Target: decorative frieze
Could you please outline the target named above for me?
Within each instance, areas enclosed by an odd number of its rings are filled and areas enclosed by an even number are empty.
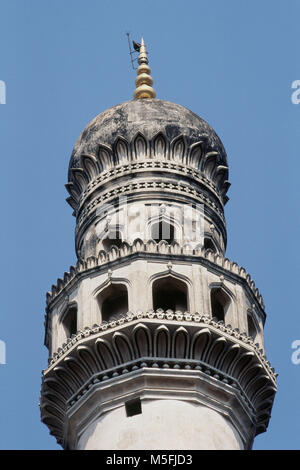
[[[227,201],[226,193],[230,185],[228,181],[228,168],[224,163],[223,158],[218,152],[205,149],[204,141],[200,141],[187,146],[185,137],[181,134],[170,142],[163,131],[149,140],[142,133],[138,133],[132,141],[128,142],[123,138],[117,137],[112,147],[99,143],[97,154],[82,154],[80,158],[80,168],[70,168],[71,180],[65,185],[70,195],[68,201],[76,213],[84,201],[95,189],[101,183],[108,179],[138,171],[153,170],[161,170],[178,173],[191,176],[196,181],[206,185],[219,195],[224,205]]]
[[[138,370],[150,368],[158,371],[167,369],[192,371],[206,375],[210,380],[219,381],[236,390],[252,418],[256,428],[256,434],[264,431],[267,427],[276,387],[276,377],[274,371],[258,346],[254,344],[252,339],[223,324],[203,315],[178,312],[157,310],[148,312],[129,313],[119,320],[85,329],[69,340],[67,344],[55,354],[43,376],[41,406],[42,420],[46,422],[59,441],[63,439],[64,418],[68,409],[84,398],[88,391],[102,382],[115,381],[120,377]]]
[[[202,247],[197,249],[193,249],[187,244],[183,246],[176,242],[169,245],[165,240],[157,243],[153,240],[149,240],[145,242],[137,238],[130,246],[127,242],[123,242],[120,248],[113,245],[107,253],[103,249],[99,252],[98,257],[90,257],[86,260],[79,259],[76,266],[71,266],[69,272],[65,272],[63,278],[58,279],[56,285],[53,285],[51,291],[46,294],[47,307],[49,307],[51,303],[60,293],[64,291],[71,282],[80,275],[98,267],[103,266],[112,262],[137,254],[155,254],[156,257],[167,255],[171,258],[175,256],[183,256],[188,257],[190,262],[198,262],[205,261],[212,265],[212,267],[216,266],[223,271],[239,277],[241,281],[246,283],[252,292],[262,309],[264,309],[263,299],[250,276],[243,267],[240,267],[236,262],[232,262],[227,258],[217,253],[213,253],[210,249],[206,250]]]

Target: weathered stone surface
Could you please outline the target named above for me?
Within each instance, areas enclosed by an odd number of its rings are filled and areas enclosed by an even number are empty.
[[[137,132],[141,132],[149,139],[153,138],[156,134],[163,131],[170,140],[182,134],[186,137],[189,145],[201,140],[205,139],[207,143],[207,149],[218,152],[222,157],[222,163],[227,165],[226,153],[221,141],[215,132],[208,123],[191,111],[180,105],[171,102],[155,99],[148,99],[146,100],[135,100],[126,102],[115,106],[103,112],[93,119],[86,127],[76,142],[71,158],[69,168],[76,168],[80,167],[80,158],[81,154],[94,154],[98,152],[98,147],[100,143],[112,146],[117,137],[121,136],[129,142],[133,139]],[[69,179],[72,177],[69,171]]]
[[[222,416],[217,412],[204,406],[193,404],[185,401],[167,400],[149,400],[143,403],[143,413],[133,416],[129,420],[126,416],[124,406],[116,409],[97,420],[82,435],[78,444],[78,449],[92,450],[103,449],[125,450],[140,449],[170,449],[180,450],[184,449],[205,450],[239,450],[244,449],[244,445],[234,427]],[[120,424],[116,430],[116,422]]]

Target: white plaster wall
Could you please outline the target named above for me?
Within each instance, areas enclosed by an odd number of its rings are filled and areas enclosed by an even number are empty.
[[[205,449],[214,450],[229,449],[238,450],[243,449],[243,444],[237,432],[229,421],[217,412],[206,407],[182,401],[165,399],[165,400],[142,401],[142,413],[131,417],[126,417],[125,405],[107,413],[90,425],[81,436],[78,442],[78,449],[85,450],[109,449],[114,450],[140,450],[145,449],[150,450],[161,449],[180,450]]]

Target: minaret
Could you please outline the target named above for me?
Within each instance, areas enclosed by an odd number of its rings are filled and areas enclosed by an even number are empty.
[[[213,129],[201,118],[182,106],[155,98],[145,45],[142,39],[139,50],[139,63],[134,99],[104,111],[89,123],[77,141],[70,159],[67,188],[70,195],[68,199],[76,218],[75,244],[78,261],[47,293],[45,344],[49,350],[49,365],[43,372],[41,399],[41,417],[61,446],[67,449],[250,449],[255,436],[267,429],[276,388],[276,376],[265,356],[263,329],[266,317],[262,297],[246,270],[225,256],[227,238],[224,211],[229,186],[227,156],[221,141]]]

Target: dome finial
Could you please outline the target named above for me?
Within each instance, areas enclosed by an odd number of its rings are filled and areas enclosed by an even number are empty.
[[[135,81],[136,87],[134,94],[134,99],[140,99],[155,98],[156,95],[154,89],[152,88],[153,80],[150,74],[151,71],[148,65],[148,56],[144,42],[144,40],[142,37],[140,46],[134,43],[135,49],[137,45],[139,51],[139,55],[138,60],[139,66],[137,70],[138,75]]]

